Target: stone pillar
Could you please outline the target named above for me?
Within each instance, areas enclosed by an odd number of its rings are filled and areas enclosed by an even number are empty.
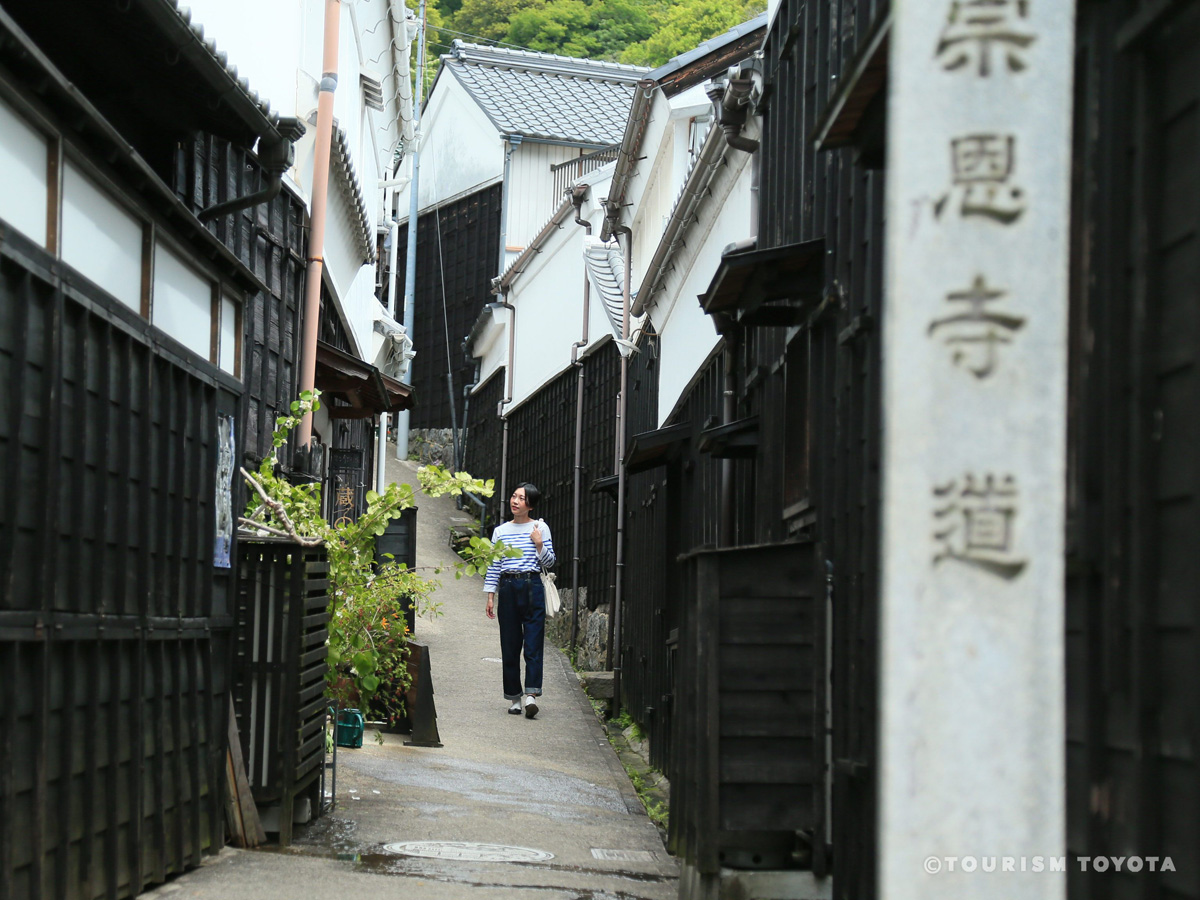
[[[1063,568],[1069,221],[1074,5],[1070,0],[894,0],[890,51],[884,347],[884,460],[881,643],[880,847],[879,896],[888,900],[1063,898],[1067,881],[1050,862],[1065,854],[1064,773]]]

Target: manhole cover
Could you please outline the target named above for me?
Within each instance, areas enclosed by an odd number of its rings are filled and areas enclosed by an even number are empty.
[[[653,853],[648,851],[607,849],[592,849],[592,856],[598,860],[617,861],[648,862],[656,861]]]
[[[548,852],[531,848],[478,843],[446,841],[423,841],[421,842],[400,842],[387,844],[384,848],[388,852],[415,857],[469,861],[506,862],[544,862],[554,859],[554,855]]]

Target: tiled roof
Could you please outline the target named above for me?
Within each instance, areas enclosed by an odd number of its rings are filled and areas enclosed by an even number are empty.
[[[649,73],[648,78],[660,82],[682,69],[705,57],[716,53],[726,47],[760,30],[765,30],[769,21],[765,12],[755,17],[705,41],[691,50],[670,59],[666,63]]]
[[[501,133],[550,140],[559,140],[606,146],[620,142],[635,87],[648,70],[640,67],[477,45],[455,40],[451,52],[442,56],[443,64],[459,81]]]
[[[605,242],[593,237],[585,237],[584,242],[584,257],[587,274],[608,319],[614,336],[620,345],[623,324],[625,260],[622,251],[617,242]],[[634,333],[643,321],[643,317],[630,317],[630,334]],[[622,355],[628,355],[628,348],[620,347]]]
[[[286,137],[296,140],[304,133],[303,123],[293,119],[281,119],[280,115],[271,109],[270,104],[251,88],[246,78],[239,75],[237,67],[229,62],[227,54],[219,49],[212,38],[206,38],[203,25],[193,21],[192,9],[176,0],[162,0],[162,5],[172,12],[191,33],[197,49],[202,48],[217,67],[223,70],[230,83],[231,89],[234,85],[251,109],[261,115],[263,122]]]
[[[346,194],[353,204],[358,216],[357,224],[358,237],[364,261],[369,264],[375,262],[376,253],[370,225],[370,218],[362,186],[353,163],[346,131],[337,124],[335,119],[335,125],[331,139],[332,146],[331,161],[332,167],[341,178]]]

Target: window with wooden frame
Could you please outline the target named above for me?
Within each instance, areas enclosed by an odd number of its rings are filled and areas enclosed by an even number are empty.
[[[0,195],[0,219],[78,272],[118,302],[139,314],[193,353],[236,378],[240,377],[243,292],[223,279],[171,237],[151,216],[122,190],[117,181],[59,133],[48,119],[0,82],[0,170],[11,175]]]

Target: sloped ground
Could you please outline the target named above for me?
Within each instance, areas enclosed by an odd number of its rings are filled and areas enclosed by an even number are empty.
[[[251,898],[263,900],[400,894],[418,898],[545,898],[549,900],[662,900],[676,896],[678,870],[645,812],[564,656],[548,644],[541,712],[535,720],[509,715],[502,695],[497,624],[485,617],[481,577],[457,580],[449,567],[439,576],[442,617],[418,620],[416,638],[429,646],[442,749],[408,747],[406,735],[385,735],[381,746],[369,728],[362,750],[338,749],[337,809],[299,834],[288,850],[243,851],[228,849],[199,869],[145,895],[150,897]],[[419,497],[418,566],[452,565],[455,559],[447,540],[449,526],[466,519],[450,499]],[[510,862],[416,857],[387,850],[386,844],[418,841],[502,845],[541,851],[539,861]],[[415,465],[391,459],[388,464],[389,479],[415,483]]]

